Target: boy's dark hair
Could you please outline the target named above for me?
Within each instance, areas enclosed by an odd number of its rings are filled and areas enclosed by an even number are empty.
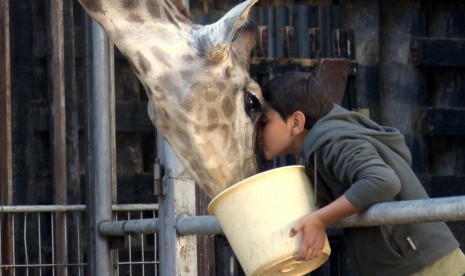
[[[315,123],[332,109],[332,102],[325,94],[316,77],[309,73],[299,72],[293,72],[278,76],[263,85],[262,90],[264,98],[268,105],[277,111],[284,120],[287,120],[294,112],[299,111],[304,112],[306,119],[305,128],[310,129]]]

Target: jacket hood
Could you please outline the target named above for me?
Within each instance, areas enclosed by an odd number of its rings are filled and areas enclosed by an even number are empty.
[[[400,156],[411,166],[411,157],[410,152],[405,144],[403,135],[396,129],[391,127],[381,126],[365,116],[355,112],[347,110],[335,104],[330,112],[318,121],[309,132],[305,140],[301,153],[306,159],[317,149],[327,142],[344,138],[361,139],[366,139],[374,141],[378,141],[385,145]],[[304,153],[308,153],[306,157]]]

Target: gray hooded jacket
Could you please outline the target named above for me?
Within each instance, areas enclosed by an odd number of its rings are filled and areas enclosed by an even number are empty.
[[[423,199],[429,197],[411,168],[411,156],[402,135],[397,129],[381,126],[356,112],[351,112],[335,104],[333,109],[315,124],[305,139],[301,154],[306,159],[306,166],[310,179],[314,179],[313,161],[316,154],[316,160],[318,190],[326,202],[331,202],[343,195],[355,206],[362,210],[376,203],[389,201]],[[442,223],[422,223],[407,225],[397,225],[373,227],[348,228],[344,229],[345,236],[352,262],[360,274],[369,276],[380,275],[408,275],[434,262],[459,246],[446,224]]]

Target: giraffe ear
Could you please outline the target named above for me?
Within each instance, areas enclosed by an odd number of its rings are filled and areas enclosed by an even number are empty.
[[[217,58],[217,52],[223,53],[225,56],[228,52],[229,46],[235,37],[236,31],[244,25],[247,21],[248,14],[252,7],[258,0],[248,0],[233,8],[218,21],[215,23],[198,28],[194,34],[194,39],[197,47],[202,55],[207,56],[211,56],[211,52],[214,51]],[[221,52],[218,48],[222,48]]]
[[[258,40],[259,34],[257,26],[253,23],[249,22],[238,30],[235,36],[234,40],[232,44],[232,50],[235,54],[237,60],[239,64],[243,66],[247,70],[249,70],[250,60],[250,56],[251,52],[255,47]]]

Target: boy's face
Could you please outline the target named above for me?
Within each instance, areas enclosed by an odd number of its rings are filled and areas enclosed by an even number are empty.
[[[266,159],[270,159],[287,154],[293,153],[293,137],[292,133],[293,121],[291,117],[285,121],[274,108],[268,107],[260,122],[257,140],[258,145],[263,152]]]

